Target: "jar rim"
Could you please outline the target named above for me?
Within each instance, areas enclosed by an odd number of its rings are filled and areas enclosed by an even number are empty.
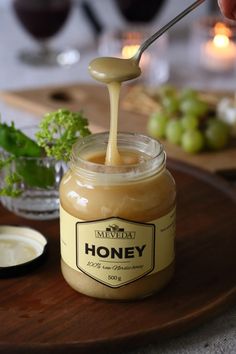
[[[104,165],[86,160],[83,156],[83,152],[90,148],[96,151],[96,143],[100,148],[98,151],[106,152],[107,144],[108,144],[109,132],[103,132],[90,135],[79,139],[73,146],[71,155],[70,166],[71,168],[83,173],[88,177],[88,173],[92,174],[96,174],[96,176],[103,174],[107,174],[115,176],[119,176],[123,175],[127,178],[131,177],[136,179],[142,177],[147,174],[153,174],[162,169],[165,164],[166,159],[166,155],[164,151],[163,146],[159,141],[143,134],[124,132],[118,132],[117,139],[118,147],[122,150],[127,150],[136,152],[140,152],[149,157],[135,164],[112,166]]]

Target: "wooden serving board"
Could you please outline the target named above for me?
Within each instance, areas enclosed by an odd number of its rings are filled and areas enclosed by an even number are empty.
[[[102,85],[73,85],[75,86],[55,87],[43,88],[34,90],[3,92],[0,93],[0,99],[4,100],[10,104],[22,109],[30,112],[42,117],[46,112],[58,109],[64,107],[73,110],[83,110],[89,120],[92,132],[100,132],[109,129],[109,102],[107,89]],[[226,149],[219,152],[206,152],[195,155],[188,154],[182,151],[182,149],[167,142],[163,141],[164,146],[168,156],[203,168],[209,171],[214,172],[221,170],[236,169],[236,143]],[[148,116],[141,114],[125,111],[121,107],[119,123],[119,130],[143,133],[145,134]],[[127,93],[128,87],[123,87],[121,101]]]
[[[71,289],[63,279],[60,269],[59,221],[35,221],[22,219],[1,208],[0,224],[11,224],[26,225],[36,228],[48,238],[49,246],[48,257],[44,263],[29,274],[16,278],[0,280],[0,354],[16,354],[22,353],[33,354],[57,354],[68,353],[72,354],[111,353],[152,343],[157,343],[166,338],[178,335],[220,313],[227,307],[236,302],[236,281],[235,277],[236,261],[236,195],[216,176],[185,164],[169,160],[169,167],[176,181],[178,188],[177,215],[176,266],[175,278],[163,291],[149,298],[133,302],[112,302],[93,299],[78,293]]]

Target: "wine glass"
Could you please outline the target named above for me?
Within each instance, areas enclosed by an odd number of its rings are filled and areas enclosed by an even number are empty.
[[[123,17],[130,23],[146,23],[150,22],[161,9],[165,1],[166,0],[153,1],[131,0],[115,0],[118,8],[120,11]]]
[[[125,21],[125,26],[118,30],[103,33],[100,38],[98,48],[100,56],[116,56],[127,59],[135,55],[141,43],[151,36],[157,30],[150,25],[150,23],[161,10],[167,0],[152,1],[138,0],[114,0],[118,10]],[[156,86],[164,83],[168,80],[170,72],[169,67],[169,63],[167,55],[168,51],[168,34],[164,33],[142,56],[140,64],[142,75],[138,80],[141,81],[150,86]]]
[[[13,0],[13,9],[17,18],[25,30],[31,35],[38,45],[38,49],[25,49],[20,52],[19,57],[24,62],[33,65],[71,65],[75,63],[79,60],[79,53],[77,49],[58,50],[51,48],[49,44],[50,39],[61,30],[69,16],[72,6],[72,0]]]

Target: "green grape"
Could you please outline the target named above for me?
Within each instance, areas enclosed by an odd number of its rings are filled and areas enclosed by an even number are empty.
[[[170,142],[174,144],[178,144],[181,142],[181,138],[183,133],[183,128],[181,123],[180,120],[170,120],[167,125],[166,128],[166,137],[168,140]]]
[[[163,112],[158,112],[151,115],[148,122],[147,129],[148,134],[153,137],[158,139],[159,138],[163,138],[165,135],[166,130],[166,126],[169,120],[169,119],[168,115]]]
[[[159,95],[163,98],[165,97],[176,96],[176,91],[175,87],[174,87],[170,85],[164,85],[160,87],[159,91]]]
[[[182,117],[180,121],[181,121],[182,126],[184,130],[193,130],[197,128],[199,124],[199,121],[197,117],[193,115],[186,115]]]
[[[207,127],[205,131],[206,143],[209,148],[213,150],[218,150],[224,148],[227,144],[229,140],[229,129],[227,125],[223,122],[217,119],[212,119],[208,121]]]
[[[198,92],[193,89],[189,88],[185,88],[184,90],[183,88],[180,94],[180,98],[181,100],[190,99],[188,98],[193,99],[198,99]]]
[[[208,110],[208,105],[204,102],[198,99],[194,98],[189,98],[182,101],[181,101],[180,105],[180,109],[183,114],[196,116],[198,117],[202,116],[206,114]]]
[[[182,135],[181,144],[182,147],[185,152],[192,153],[196,153],[202,150],[204,146],[204,137],[202,133],[198,130],[188,130]]]
[[[162,98],[162,104],[164,108],[168,114],[174,114],[178,112],[179,110],[179,101],[177,97],[173,96],[167,96]]]

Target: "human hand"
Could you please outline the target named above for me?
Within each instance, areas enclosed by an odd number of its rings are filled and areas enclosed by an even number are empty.
[[[218,0],[218,3],[221,11],[224,16],[230,19],[235,20],[236,20],[236,0]]]

